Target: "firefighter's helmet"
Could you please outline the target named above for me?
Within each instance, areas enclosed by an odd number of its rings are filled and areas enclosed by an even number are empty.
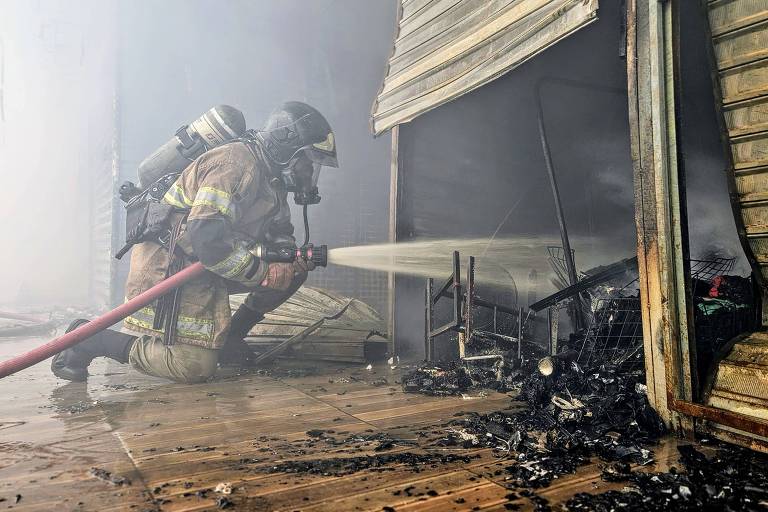
[[[285,103],[272,112],[263,129],[258,132],[257,136],[263,144],[263,148],[270,160],[280,167],[288,165],[302,150],[313,163],[331,167],[338,167],[335,138],[333,131],[324,116],[313,107],[305,103],[292,101]]]

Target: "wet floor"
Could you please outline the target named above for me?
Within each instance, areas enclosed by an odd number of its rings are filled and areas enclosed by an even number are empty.
[[[61,382],[51,375],[45,363],[0,381],[0,508],[19,510],[267,510],[417,510],[503,510],[508,492],[498,469],[511,463],[486,449],[424,448],[435,437],[445,433],[445,423],[468,411],[485,412],[522,407],[509,396],[497,393],[441,398],[401,393],[398,369],[352,366],[283,370],[274,375],[224,375],[213,382],[197,385],[177,385],[142,375],[123,365],[101,359],[91,366],[92,377],[87,384]],[[331,458],[354,461],[383,454],[394,461],[388,465],[356,471],[272,472],[276,465]],[[537,492],[556,503],[578,492],[613,488],[600,480],[596,463]],[[648,469],[663,470],[677,457],[673,442],[665,442],[655,450],[659,464]],[[39,343],[34,340],[0,341],[0,360]],[[428,457],[419,467],[399,461],[397,454]],[[442,457],[440,463],[428,458]]]

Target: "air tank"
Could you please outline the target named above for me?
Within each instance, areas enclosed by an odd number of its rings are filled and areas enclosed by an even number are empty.
[[[157,149],[138,166],[138,181],[139,189],[144,190],[161,177],[170,173],[179,173],[198,157],[206,151],[242,136],[246,130],[245,118],[240,110],[227,105],[220,105],[212,108],[188,125],[182,126],[171,139]]]

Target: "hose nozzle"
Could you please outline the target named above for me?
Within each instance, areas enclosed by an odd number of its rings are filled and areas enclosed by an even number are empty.
[[[297,249],[297,256],[307,261],[311,261],[316,267],[327,267],[328,259],[328,250],[327,245],[323,245],[315,246],[311,243]]]
[[[266,262],[293,262],[299,259],[311,262],[317,267],[326,267],[328,262],[328,252],[327,245],[316,246],[310,243],[298,248],[294,244],[282,245],[258,244],[251,247],[250,252],[255,256]]]

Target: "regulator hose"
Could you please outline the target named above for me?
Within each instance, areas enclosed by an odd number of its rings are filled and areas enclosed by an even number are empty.
[[[32,366],[106,329],[139,310],[170,291],[175,289],[205,272],[205,267],[198,262],[187,267],[114,309],[47,343],[9,360],[0,363],[0,379]]]

